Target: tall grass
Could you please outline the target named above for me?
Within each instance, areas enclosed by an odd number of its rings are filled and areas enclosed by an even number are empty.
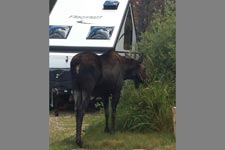
[[[134,89],[134,88],[131,82],[127,82],[122,93],[122,96],[120,100],[120,103],[117,110],[117,128],[122,131],[126,130],[133,131],[158,131],[169,132],[173,130],[172,118],[172,114],[171,109],[175,104],[175,88],[172,83],[163,83],[156,81],[150,84],[147,88],[142,87],[138,90]]]

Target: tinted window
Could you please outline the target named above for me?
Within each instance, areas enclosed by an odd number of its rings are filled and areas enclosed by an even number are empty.
[[[110,39],[111,36],[113,32],[114,27],[102,26],[91,26],[87,39]]]
[[[49,38],[52,39],[66,39],[71,29],[71,26],[49,26]]]

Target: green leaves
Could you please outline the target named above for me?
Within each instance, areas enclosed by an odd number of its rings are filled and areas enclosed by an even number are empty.
[[[145,52],[145,53],[151,60],[151,62],[148,62],[148,60],[146,60],[150,71],[153,76],[153,80],[159,80],[163,81],[170,80],[175,80],[176,54],[176,18],[175,3],[170,0],[167,0],[167,2],[165,8],[165,14],[162,15],[160,12],[156,13],[154,16],[155,19],[150,23],[150,26],[146,32],[141,35],[142,39],[138,44],[138,49],[141,51]]]
[[[172,0],[167,0],[166,2],[164,15],[159,12],[154,15],[154,20],[150,24],[147,31],[142,34],[142,38],[137,47],[140,51],[145,53],[146,57],[145,58],[147,69],[150,74],[151,78],[151,82],[147,83],[147,87],[142,87],[138,90],[134,89],[132,82],[126,82],[122,92],[122,96],[119,104],[118,111],[118,119],[117,123],[118,129],[122,130],[139,131],[163,131],[168,132],[173,130],[172,115],[172,107],[176,105],[176,47],[176,11],[175,2]]]
[[[166,131],[164,132],[172,131],[172,114],[171,109],[175,104],[175,88],[173,87],[174,83],[168,82],[163,83],[158,81],[153,81],[147,88],[141,87],[138,91],[133,88],[132,82],[127,82],[123,90],[121,99],[118,107],[117,116],[118,120],[117,123],[118,129],[124,131],[124,130],[137,131],[153,131],[151,130],[160,131]]]

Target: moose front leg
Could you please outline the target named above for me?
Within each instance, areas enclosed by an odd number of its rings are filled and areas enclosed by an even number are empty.
[[[116,112],[116,108],[119,101],[120,96],[120,92],[118,92],[113,95],[112,96],[111,104],[112,112],[111,118],[112,116],[111,120],[112,118],[112,123],[111,132],[114,133],[115,131],[115,124]]]
[[[105,127],[104,132],[109,132],[108,117],[109,119],[109,106],[108,108],[109,98],[108,97],[104,97],[103,100],[105,115]]]

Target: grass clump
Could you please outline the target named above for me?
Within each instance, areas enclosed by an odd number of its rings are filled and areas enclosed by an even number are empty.
[[[145,88],[143,87],[138,90],[134,89],[132,83],[127,82],[124,88],[118,109],[117,116],[117,126],[118,130],[125,131],[154,131],[171,132],[173,129],[172,117],[172,113],[171,109],[175,104],[175,99],[174,95],[175,91],[175,87],[172,86],[173,83],[168,83],[154,82],[149,86]]]

